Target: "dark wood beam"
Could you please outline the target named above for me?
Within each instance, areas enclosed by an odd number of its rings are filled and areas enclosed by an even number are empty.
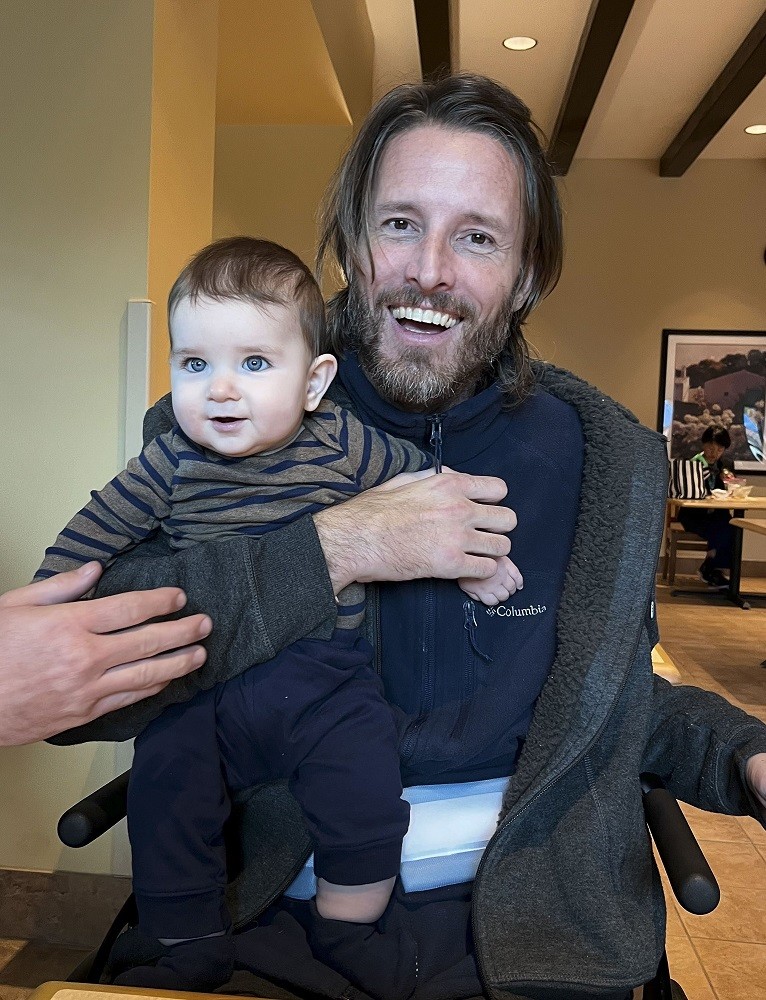
[[[593,0],[581,38],[561,107],[552,134],[548,152],[556,173],[563,175],[567,173],[634,4],[635,0]]]
[[[449,0],[415,0],[415,10],[421,66],[423,78],[451,72]]]
[[[683,174],[766,74],[766,11],[760,18],[664,153],[660,161],[660,177],[677,177]]]

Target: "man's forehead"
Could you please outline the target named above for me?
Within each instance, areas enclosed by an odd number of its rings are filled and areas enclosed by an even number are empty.
[[[454,205],[465,221],[478,223],[510,221],[508,213],[516,217],[521,195],[520,174],[515,157],[499,139],[480,131],[448,129],[438,125],[418,125],[391,138],[379,159],[372,189],[372,202],[376,212],[408,214],[433,204],[439,206]]]

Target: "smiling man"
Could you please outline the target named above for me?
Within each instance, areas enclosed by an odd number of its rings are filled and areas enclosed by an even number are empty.
[[[327,635],[335,616],[334,595],[352,581],[379,583],[369,591],[366,627],[399,732],[401,765],[413,806],[418,864],[403,864],[402,880],[383,918],[364,932],[390,945],[384,1000],[457,1000],[486,997],[544,1000],[622,1000],[655,973],[664,940],[664,901],[643,820],[639,773],[657,771],[681,799],[712,811],[758,815],[766,803],[766,726],[712,695],[652,677],[650,651],[657,638],[653,593],[666,490],[665,442],[609,399],[567,372],[530,361],[521,325],[558,278],[561,259],[560,212],[553,179],[525,106],[506,89],[482,77],[463,76],[396,88],[373,109],[344,160],[327,201],[319,264],[336,261],[347,282],[328,306],[340,372],[329,393],[368,423],[427,449],[456,472],[424,479],[413,473],[260,539],[206,546],[204,560],[145,550],[152,558],[119,561],[108,577],[111,589],[178,583],[216,622],[200,684],[236,674],[305,635]],[[269,787],[250,796],[249,829],[260,831],[243,849],[258,858],[257,879],[239,882],[235,918],[241,928],[239,963],[302,995],[349,996],[347,982],[312,958],[306,943],[336,932],[313,911],[305,876],[292,881],[305,859],[306,839],[285,789]],[[497,609],[482,609],[460,591],[454,580],[492,575],[496,557],[510,551],[510,535],[525,587]],[[128,709],[67,738],[124,738],[142,727],[148,711]],[[149,417],[152,433],[170,417],[166,400]],[[467,818],[480,798],[488,811],[476,830]],[[190,685],[176,684],[159,704],[189,696]],[[348,966],[365,960],[362,939]],[[468,822],[463,839],[444,838]]]

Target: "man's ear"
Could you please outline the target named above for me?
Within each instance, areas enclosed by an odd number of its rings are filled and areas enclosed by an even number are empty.
[[[521,284],[518,289],[514,294],[513,307],[514,312],[518,311],[526,303],[533,281],[533,269],[530,267]]]
[[[338,365],[336,358],[330,354],[323,354],[314,359],[308,373],[307,388],[304,409],[310,412],[315,410],[319,404],[336,374]]]

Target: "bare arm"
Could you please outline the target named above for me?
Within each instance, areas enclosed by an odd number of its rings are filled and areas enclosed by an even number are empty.
[[[487,579],[495,573],[497,557],[509,554],[511,541],[504,535],[516,527],[516,516],[509,508],[497,506],[508,490],[501,479],[454,473],[434,476],[432,469],[420,472],[404,474],[345,503],[316,514],[314,519],[335,594],[352,582],[398,581],[432,577],[450,579],[465,577]]]
[[[185,605],[185,594],[174,588],[127,594],[91,601],[77,600],[95,585],[101,569],[98,563],[90,563],[76,570],[9,592],[0,597],[0,745],[17,745],[43,739],[68,727],[83,724],[103,714],[159,692],[171,679],[188,673],[203,664],[206,650],[198,644],[209,632],[212,624],[207,616],[195,615],[174,621],[150,623],[150,619],[178,611]]]

